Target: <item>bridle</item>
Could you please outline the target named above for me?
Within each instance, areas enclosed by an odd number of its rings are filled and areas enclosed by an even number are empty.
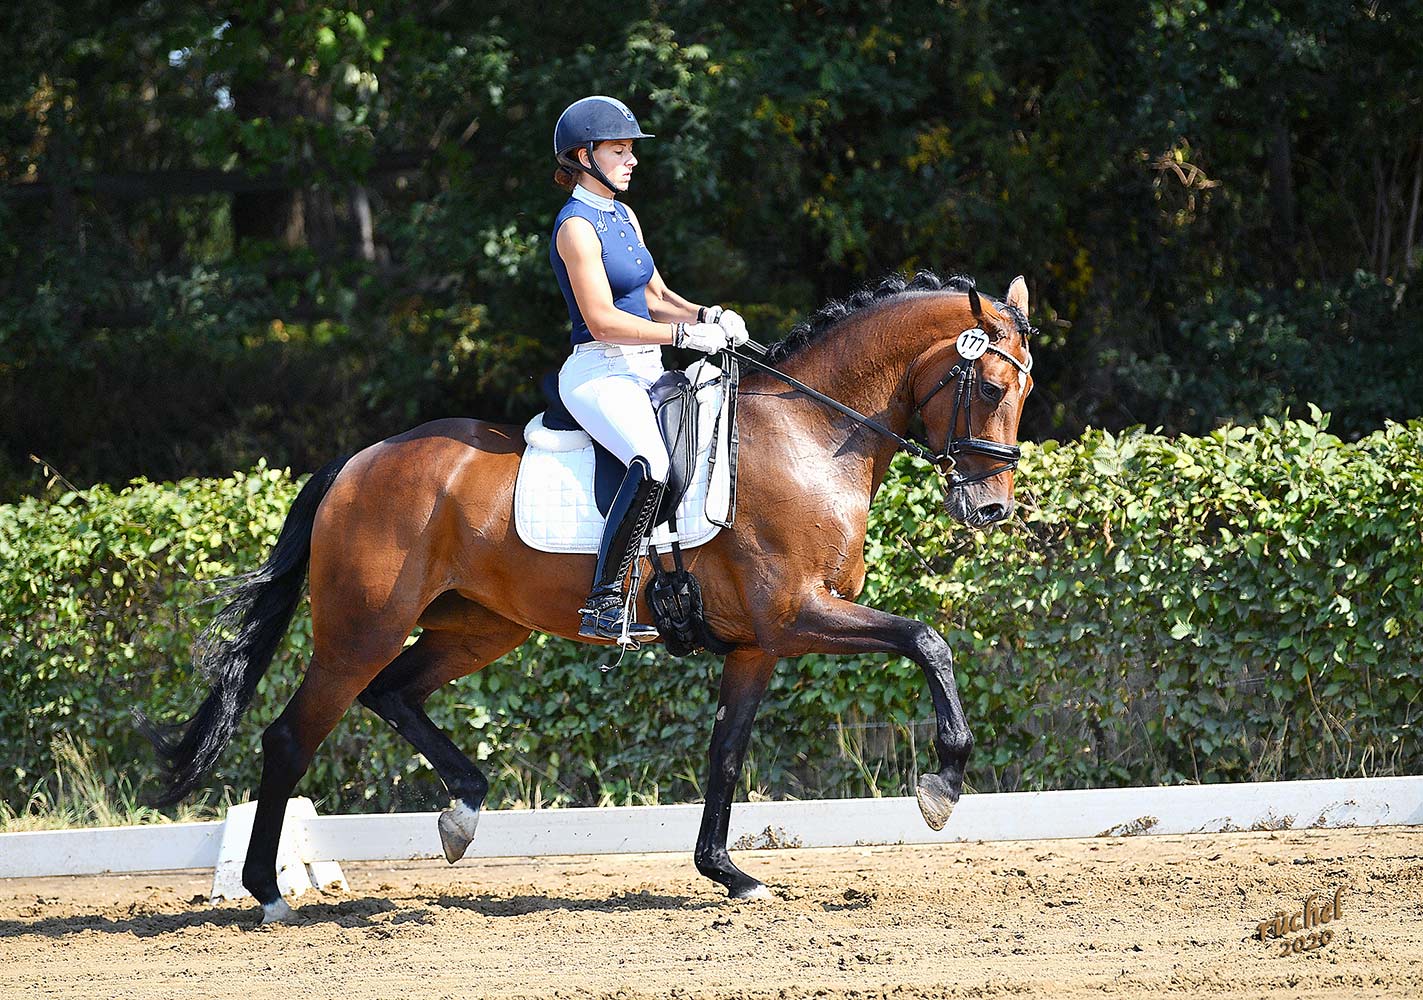
[[[977,379],[975,359],[990,352],[1008,361],[1025,378],[1033,371],[1031,354],[1026,364],[995,344],[986,343],[974,357],[963,357],[916,405],[912,413],[920,415],[931,399],[951,383],[955,383],[953,406],[943,452],[925,454],[929,450],[921,445],[918,454],[942,469],[942,463],[949,462],[947,474],[950,488],[962,487],[991,478],[1003,472],[1015,469],[1021,456],[1021,448],[972,436],[971,414],[973,390]],[[964,454],[978,455],[997,460],[1000,465],[967,477],[957,471],[957,456]],[[960,334],[958,342],[962,356],[965,338],[987,338],[981,329],[973,328]],[[961,413],[967,433],[961,437],[957,433]]]
[[[956,383],[953,409],[944,448],[936,452],[928,442],[897,434],[877,421],[814,389],[757,358],[728,347],[723,353],[738,361],[744,362],[776,378],[809,397],[896,442],[900,450],[931,463],[945,478],[948,489],[961,488],[1015,469],[1021,456],[1020,447],[973,437],[971,425],[971,392],[976,379],[976,359],[987,353],[993,353],[1007,360],[1025,377],[1032,372],[1032,358],[1025,363],[989,341],[983,329],[971,328],[960,333],[957,344],[961,359],[915,406],[912,414],[919,414],[932,398],[951,383]],[[966,476],[957,471],[957,456],[965,454],[979,455],[997,460],[1000,464],[984,472]],[[956,433],[960,412],[964,415],[967,433],[961,436]],[[767,349],[751,340],[747,344],[763,356]],[[967,337],[976,347],[965,350]]]

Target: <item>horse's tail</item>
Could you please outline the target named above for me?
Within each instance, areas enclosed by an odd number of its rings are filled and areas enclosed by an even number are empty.
[[[186,797],[201,783],[233,736],[239,722],[288,627],[301,598],[310,552],[312,528],[319,505],[350,456],[331,462],[310,477],[294,501],[275,545],[262,567],[239,577],[215,599],[228,602],[193,644],[194,666],[211,682],[211,691],[188,722],[165,726],[153,723],[141,711],[134,711],[138,727],[154,746],[164,768],[164,789],[154,800],[156,805],[171,805]]]

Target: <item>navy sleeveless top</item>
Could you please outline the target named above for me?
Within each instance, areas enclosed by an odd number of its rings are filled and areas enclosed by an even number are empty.
[[[616,309],[650,320],[644,291],[655,270],[651,254],[639,237],[624,206],[614,201],[612,211],[602,211],[571,196],[556,217],[549,254],[551,264],[567,305],[571,326],[571,342],[574,346],[594,340],[580,312],[569,280],[567,268],[558,251],[556,242],[559,229],[567,219],[575,216],[590,221],[602,245],[602,258]]]

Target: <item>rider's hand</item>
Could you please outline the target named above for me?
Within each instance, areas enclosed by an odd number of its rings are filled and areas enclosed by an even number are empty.
[[[729,309],[723,309],[716,322],[726,330],[728,345],[732,347],[738,347],[747,342],[749,335],[745,321],[738,313]]]
[[[687,348],[710,354],[719,352],[727,348],[728,338],[727,330],[715,323],[704,323],[680,323],[675,325],[674,346],[680,348]]]
[[[715,305],[699,310],[699,321],[720,324],[727,332],[728,345],[734,348],[743,344],[750,338],[744,319],[737,313],[720,305]]]

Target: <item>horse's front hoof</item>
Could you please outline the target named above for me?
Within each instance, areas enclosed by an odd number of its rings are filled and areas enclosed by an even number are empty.
[[[284,898],[279,897],[275,902],[261,904],[263,913],[261,922],[263,926],[275,923],[295,923],[298,919],[297,912],[288,904]]]
[[[731,893],[731,898],[738,900],[771,900],[776,898],[774,893],[763,883],[757,882],[745,888]]]
[[[922,814],[927,824],[935,831],[942,830],[952,813],[959,798],[958,794],[938,773],[927,773],[920,776],[916,789],[916,797]]]
[[[444,811],[438,819],[438,828],[444,852],[448,862],[452,864],[460,860],[466,852],[475,835],[479,817],[479,809],[473,809],[460,800],[451,808]]]

